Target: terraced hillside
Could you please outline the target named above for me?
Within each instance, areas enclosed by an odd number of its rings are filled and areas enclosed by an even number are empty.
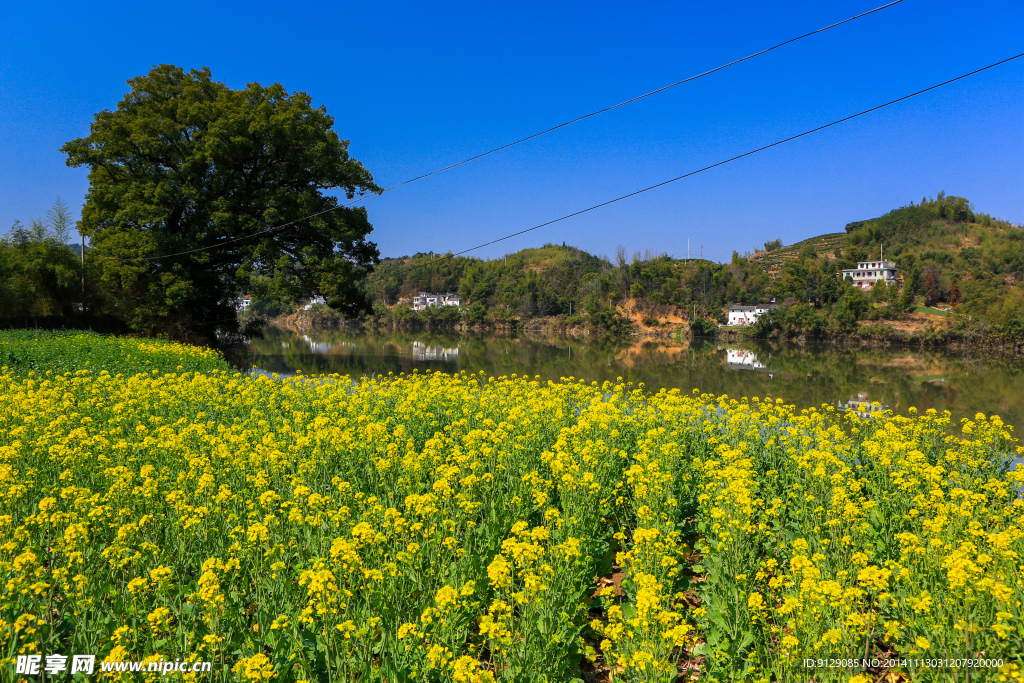
[[[758,252],[750,258],[759,264],[773,277],[777,277],[780,273],[785,262],[795,259],[807,245],[812,246],[818,256],[837,256],[842,250],[848,235],[844,232],[816,236],[777,250],[769,252]]]

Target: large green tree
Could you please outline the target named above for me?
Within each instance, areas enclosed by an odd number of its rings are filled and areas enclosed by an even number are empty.
[[[376,246],[365,239],[372,229],[364,208],[339,207],[339,199],[323,191],[340,188],[348,198],[379,190],[367,169],[348,155],[348,141],[339,138],[324,107],[313,107],[306,92],[289,93],[280,83],[265,87],[253,82],[238,90],[213,80],[208,68],[187,71],[172,65],[160,65],[145,75],[128,80],[130,91],[115,109],[97,113],[88,136],[64,144],[68,166],[88,166],[90,185],[79,228],[90,240],[90,256],[100,261],[104,288],[115,313],[140,331],[168,333],[175,337],[208,340],[237,329],[233,300],[240,294],[257,289],[264,298],[323,295],[331,306],[348,315],[369,309],[357,285],[380,258]]]

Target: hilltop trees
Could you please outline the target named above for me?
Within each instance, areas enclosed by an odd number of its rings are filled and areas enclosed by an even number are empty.
[[[846,234],[834,233],[750,257],[734,252],[730,263],[722,264],[702,259],[675,259],[652,250],[629,257],[622,246],[612,259],[594,256],[575,248],[550,244],[490,260],[430,253],[385,260],[363,284],[367,297],[375,300],[376,324],[457,324],[461,319],[476,324],[505,323],[537,317],[562,316],[564,324],[621,330],[623,309],[649,326],[666,317],[722,319],[725,305],[759,303],[774,299],[783,304],[762,326],[762,332],[778,330],[783,335],[832,336],[853,331],[861,320],[900,319],[922,294],[927,303],[958,306],[957,311],[1019,336],[1024,328],[1024,309],[1017,308],[1024,279],[1024,230],[974,211],[966,199],[939,194],[939,198],[897,209],[877,218],[849,223]],[[836,275],[861,261],[878,259],[884,245],[884,257],[897,263],[905,282],[902,288],[882,284],[863,292]],[[388,308],[420,291],[457,291],[463,299],[463,309],[446,311],[443,322],[437,313],[416,315],[406,307]]]
[[[128,81],[130,90],[115,110],[97,113],[87,136],[64,144],[68,166],[88,166],[90,185],[80,227],[89,238],[114,312],[140,331],[204,340],[238,329],[232,300],[243,291],[258,291],[263,298],[295,298],[319,292],[331,306],[347,314],[369,309],[357,285],[378,259],[378,250],[366,237],[372,229],[363,208],[340,208],[338,200],[323,191],[338,188],[348,197],[379,190],[368,171],[348,154],[348,142],[339,138],[324,107],[314,108],[308,94],[252,83],[238,91],[212,79],[209,69],[187,71],[164,64]]]

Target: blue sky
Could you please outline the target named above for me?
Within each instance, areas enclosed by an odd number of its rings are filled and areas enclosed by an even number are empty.
[[[299,6],[265,2],[89,3],[4,3],[0,8],[0,230],[43,214],[58,194],[78,211],[88,188],[86,170],[66,168],[59,146],[86,133],[95,112],[115,106],[128,89],[124,81],[161,63],[211,68],[214,78],[237,88],[252,81],[306,91],[336,119],[335,128],[381,186],[397,183],[885,3],[843,0],[834,2],[730,3],[327,3]],[[382,255],[459,251],[749,150],[1024,51],[1024,3],[1015,0],[962,3],[908,1],[707,77],[366,202]],[[977,210],[1024,224],[1024,58],[982,74],[795,142],[476,252],[488,258],[546,242],[569,243],[599,254],[650,249],[683,257],[689,237],[692,253],[723,261],[779,236],[788,244],[944,191],[972,199]]]

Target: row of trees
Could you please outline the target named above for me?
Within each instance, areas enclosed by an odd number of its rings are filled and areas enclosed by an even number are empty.
[[[901,318],[917,303],[955,307],[968,315],[991,321],[999,331],[1010,334],[1024,317],[1014,285],[1024,280],[1024,230],[975,211],[969,200],[940,195],[896,210],[879,218],[847,225],[848,238],[837,252],[820,253],[810,243],[794,254],[787,254],[777,278],[770,277],[757,261],[735,253],[729,263],[719,264],[701,260],[683,261],[649,251],[628,258],[621,246],[613,259],[597,257],[575,248],[550,244],[492,260],[425,254],[385,261],[363,284],[368,296],[376,302],[378,313],[419,291],[456,291],[462,296],[472,322],[557,315],[587,315],[595,325],[615,328],[622,324],[613,312],[627,302],[653,320],[659,309],[674,307],[688,314],[723,321],[727,304],[765,302],[772,299],[792,305],[791,311],[777,313],[772,326],[795,333],[828,334],[849,332],[864,318]],[[878,286],[867,293],[838,278],[837,273],[878,255],[884,242],[886,257],[896,262],[904,279],[901,287]],[[778,239],[764,245],[769,252],[781,249]]]
[[[69,241],[74,224],[73,214],[67,204],[58,197],[43,218],[31,219],[26,226],[18,220],[0,239],[0,318],[22,321],[32,318],[57,316],[68,317],[81,310],[85,302],[94,296],[91,288],[86,290],[87,275],[78,245],[70,246]]]
[[[377,310],[403,302],[406,306],[418,291],[457,292],[463,299],[471,321],[552,316],[588,316],[613,326],[621,324],[613,314],[617,307],[631,300],[644,312],[653,313],[656,309],[668,306],[695,310],[700,314],[712,314],[729,301],[757,301],[767,289],[768,277],[756,264],[738,257],[725,266],[703,260],[681,261],[650,252],[628,258],[621,247],[614,261],[572,247],[547,244],[538,249],[528,249],[493,260],[425,254],[383,261],[364,283],[366,294],[377,303]]]

